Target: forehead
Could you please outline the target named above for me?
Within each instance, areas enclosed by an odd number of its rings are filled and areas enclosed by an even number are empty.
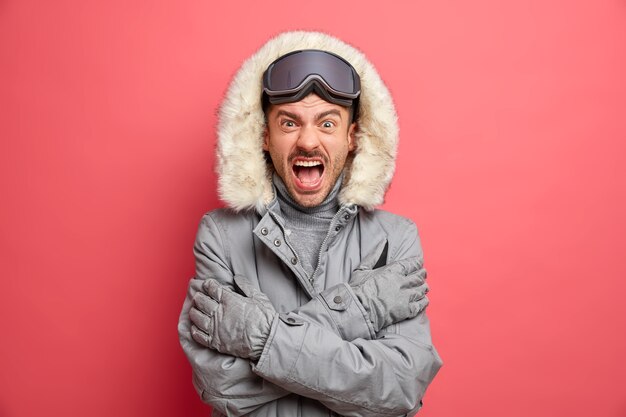
[[[324,113],[330,112],[334,114],[338,113],[340,117],[344,118],[347,117],[349,112],[347,108],[324,100],[315,94],[313,92],[301,100],[293,103],[271,104],[268,109],[268,117],[277,116],[283,112],[286,112],[296,114],[302,117],[315,116]]]

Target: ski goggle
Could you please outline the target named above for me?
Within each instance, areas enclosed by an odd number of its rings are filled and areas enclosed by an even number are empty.
[[[289,103],[299,101],[311,92],[315,92],[328,102],[348,107],[353,105],[360,94],[360,78],[356,71],[346,60],[335,54],[320,50],[309,49],[305,50],[295,51],[280,57],[271,64],[263,74],[263,90],[271,104]]]

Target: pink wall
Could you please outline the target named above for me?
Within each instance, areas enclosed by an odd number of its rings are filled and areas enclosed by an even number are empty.
[[[202,1],[0,1],[0,196],[0,416],[202,416],[208,411],[193,392],[189,367],[177,343],[176,322],[188,279],[193,273],[192,243],[200,216],[217,205],[213,167],[215,110],[237,65],[271,35],[286,29],[325,29],[363,49],[379,69],[397,100],[401,126],[401,144],[397,175],[385,207],[415,219],[422,233],[432,292],[430,312],[434,336],[445,365],[425,397],[424,417],[626,416],[626,215],[626,2],[615,0],[502,2],[488,1],[387,2],[382,10],[379,3],[324,1],[295,8],[292,1],[265,1],[257,5]]]

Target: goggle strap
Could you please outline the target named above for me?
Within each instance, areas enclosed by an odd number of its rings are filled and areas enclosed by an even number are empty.
[[[304,86],[302,85],[296,90],[295,94],[290,94],[276,95],[276,91],[272,93],[266,89],[263,89],[268,96],[270,104],[278,104],[296,102],[301,100],[308,95],[313,92],[328,102],[347,107],[353,106],[353,99],[338,97],[329,91],[326,83],[320,83],[318,78],[314,78],[309,80]]]

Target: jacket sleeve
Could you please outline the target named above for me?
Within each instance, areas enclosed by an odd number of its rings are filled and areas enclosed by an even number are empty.
[[[347,340],[317,321],[311,321],[309,316],[296,311],[278,316],[272,324],[271,332],[259,362],[253,368],[257,374],[279,386],[303,396],[315,399],[334,411],[345,416],[397,416],[415,413],[420,407],[422,396],[439,369],[442,363],[431,341],[429,322],[424,311],[414,318],[388,327],[374,338],[359,338]],[[417,255],[422,260],[422,251],[415,225],[411,222],[394,251],[389,253],[391,261]]]
[[[289,394],[287,390],[273,384],[252,372],[250,360],[223,354],[198,344],[191,338],[189,312],[194,294],[202,289],[202,282],[209,277],[214,278],[226,285],[233,285],[233,276],[227,264],[219,229],[215,225],[210,216],[206,214],[201,222],[194,247],[196,262],[196,276],[190,281],[186,298],[179,318],[178,331],[181,345],[192,367],[194,387],[203,400],[222,413],[231,416],[240,416],[250,412],[267,403]]]
[[[315,324],[333,332],[343,340],[350,341],[360,338],[371,339],[375,337],[375,331],[367,313],[350,287],[347,283],[342,283],[329,288],[321,292],[315,297],[308,302],[294,310],[290,313],[298,314],[299,318],[310,323]]]

